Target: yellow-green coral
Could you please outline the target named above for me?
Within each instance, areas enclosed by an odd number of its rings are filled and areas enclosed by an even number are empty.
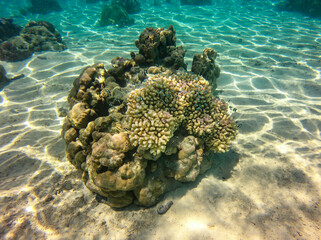
[[[139,145],[142,149],[149,150],[153,155],[157,155],[160,153],[165,151],[166,145],[169,140],[173,135],[179,125],[180,121],[184,118],[182,104],[177,96],[180,90],[176,81],[172,80],[172,78],[164,75],[154,75],[156,76],[151,76],[143,83],[143,87],[135,90],[131,92],[128,98],[128,106],[127,111],[129,134],[131,143],[135,146]]]
[[[237,132],[235,123],[229,115],[227,111],[227,106],[222,100],[213,97],[209,83],[202,77],[197,75],[186,73],[188,74],[174,74],[168,75],[164,74],[150,75],[146,81],[142,84],[142,88],[132,91],[128,98],[127,118],[130,142],[134,146],[139,146],[145,150],[149,150],[153,155],[157,155],[165,151],[166,145],[179,127],[183,127],[191,134],[204,140],[208,149],[218,152],[223,152],[229,149],[230,140],[233,140]]]

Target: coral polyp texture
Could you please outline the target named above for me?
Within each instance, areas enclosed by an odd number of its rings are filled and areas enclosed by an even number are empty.
[[[211,167],[213,160],[210,156],[211,152],[221,153],[228,151],[231,143],[237,133],[237,127],[235,122],[228,113],[228,105],[222,100],[212,95],[213,83],[219,74],[219,68],[215,63],[216,55],[214,49],[205,49],[202,55],[198,54],[195,58],[194,71],[210,77],[206,79],[202,76],[186,71],[182,66],[178,72],[174,66],[156,65],[142,66],[135,61],[136,54],[131,54],[133,58],[129,59],[118,57],[112,60],[113,68],[106,70],[102,64],[97,64],[87,67],[74,82],[73,87],[68,97],[70,109],[63,126],[62,135],[67,145],[66,150],[66,158],[83,173],[83,180],[88,188],[102,197],[106,203],[115,208],[125,207],[133,203],[147,207],[156,204],[164,193],[180,182],[195,181],[199,174],[203,173]],[[206,74],[203,69],[208,69],[212,74]],[[174,34],[174,30],[172,26],[168,29]],[[154,32],[152,28],[148,28],[148,32]],[[155,32],[160,32],[164,29],[159,29]]]
[[[166,150],[166,145],[173,136],[175,131],[180,127],[191,135],[196,136],[204,140],[205,145],[208,149],[217,152],[224,152],[229,149],[230,141],[234,139],[236,131],[235,123],[228,114],[227,110],[227,105],[223,101],[213,97],[208,81],[198,75],[187,73],[182,75],[172,74],[168,75],[164,74],[151,75],[142,85],[142,87],[131,92],[128,98],[128,106],[126,114],[128,120],[129,137],[132,145],[141,147],[142,149],[147,150],[153,155],[158,155]]]

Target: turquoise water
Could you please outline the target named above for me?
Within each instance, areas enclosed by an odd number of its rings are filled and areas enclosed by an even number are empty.
[[[13,17],[15,23],[24,26],[30,20],[45,20],[51,22],[61,34],[68,48],[61,52],[40,52],[25,60],[12,63],[0,61],[9,78],[22,73],[25,77],[6,84],[0,94],[0,239],[321,239],[321,232],[321,136],[320,132],[321,124],[321,19],[309,17],[296,12],[280,12],[273,7],[277,1],[242,1],[226,0],[216,1],[210,6],[180,6],[177,0],[155,6],[153,1],[142,1],[140,13],[129,16],[136,20],[132,26],[121,28],[115,26],[99,27],[97,21],[104,3],[87,4],[83,1],[59,1],[65,11],[43,15],[39,14],[20,15],[18,10],[27,4],[23,1],[2,1],[0,3],[0,17]],[[194,182],[185,184],[165,194],[160,203],[173,201],[173,205],[165,215],[157,215],[157,206],[145,209],[132,206],[116,212],[107,205],[98,202],[93,194],[82,184],[81,175],[65,158],[65,146],[60,134],[65,111],[68,110],[67,96],[73,81],[86,66],[96,63],[104,63],[106,68],[111,67],[110,60],[117,56],[128,57],[131,51],[137,52],[134,42],[146,27],[167,27],[171,24],[176,28],[177,45],[183,45],[187,52],[184,59],[190,69],[194,53],[201,53],[205,47],[213,48],[218,53],[217,62],[221,68],[221,75],[217,81],[219,95],[237,109],[232,115],[241,125],[237,139],[233,142],[231,152],[215,155],[213,167]]]

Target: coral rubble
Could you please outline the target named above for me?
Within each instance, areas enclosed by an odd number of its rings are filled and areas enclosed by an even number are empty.
[[[0,60],[11,62],[21,61],[31,56],[33,52],[48,51],[61,51],[66,49],[66,45],[62,40],[61,36],[58,31],[56,31],[54,26],[50,23],[45,21],[40,21],[36,22],[32,21],[28,21],[30,22],[21,30],[19,35],[11,37],[4,41],[0,45]]]
[[[195,181],[198,175],[211,167],[212,159],[207,156],[212,151],[220,153],[228,150],[237,133],[237,128],[236,124],[229,114],[227,104],[222,100],[213,96],[210,82],[201,75],[208,77],[210,81],[214,81],[219,74],[219,69],[215,62],[216,53],[211,49],[204,50],[203,55],[195,55],[194,71],[199,75],[184,70],[183,64],[178,72],[174,61],[171,66],[163,61],[169,53],[166,47],[175,46],[176,41],[174,28],[170,26],[169,30],[148,28],[141,34],[140,39],[136,44],[139,49],[140,54],[131,53],[132,59],[118,57],[112,60],[113,68],[106,70],[102,64],[97,64],[87,67],[74,82],[73,87],[68,97],[70,109],[63,126],[62,135],[67,145],[66,150],[66,157],[73,165],[83,172],[83,180],[89,189],[105,198],[110,206],[118,208],[130,205],[132,203],[143,206],[153,206],[169,187],[174,180],[181,182]],[[144,64],[135,60],[139,54],[145,59]],[[148,35],[157,38],[149,42]],[[156,66],[156,62],[163,64]]]

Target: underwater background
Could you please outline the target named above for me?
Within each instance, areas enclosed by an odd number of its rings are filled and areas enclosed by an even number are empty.
[[[0,17],[12,17],[17,25],[25,26],[29,20],[37,21],[44,20],[52,23],[59,32],[67,46],[66,50],[59,52],[50,51],[34,53],[31,58],[16,62],[0,61],[9,78],[21,74],[25,76],[4,85],[0,95],[0,239],[310,239],[321,239],[321,77],[321,19],[294,12],[278,11],[274,5],[281,1],[260,0],[217,0],[208,6],[180,5],[179,1],[141,1],[141,12],[129,16],[136,21],[133,25],[121,27],[117,26],[100,27],[97,23],[103,7],[109,0],[88,4],[83,0],[73,0],[59,1],[64,11],[42,14],[21,15],[19,11],[29,2],[14,0],[0,0]],[[216,93],[236,109],[230,113],[240,126],[238,135],[228,153],[216,154],[212,168],[191,183],[184,183],[178,188],[165,194],[160,203],[173,202],[172,206],[164,216],[157,213],[157,205],[146,209],[132,206],[116,211],[98,200],[83,184],[80,173],[65,159],[65,143],[60,134],[64,117],[63,112],[68,111],[67,96],[74,80],[86,66],[101,62],[109,69],[112,59],[118,56],[129,57],[130,52],[137,51],[135,41],[146,27],[167,28],[171,24],[175,27],[178,46],[183,45],[186,50],[185,61],[190,69],[194,54],[202,52],[205,47],[213,48],[218,54],[216,61],[221,66],[221,74],[217,81]]]

